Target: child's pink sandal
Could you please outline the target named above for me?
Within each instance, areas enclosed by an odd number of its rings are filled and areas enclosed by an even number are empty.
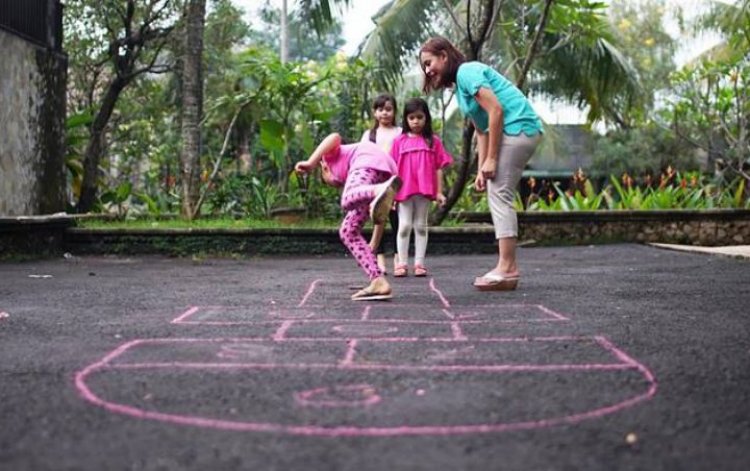
[[[427,270],[424,266],[420,265],[415,265],[414,270],[414,276],[417,277],[424,277],[428,274]]]
[[[406,277],[408,272],[407,265],[403,264],[402,264],[395,266],[394,273],[394,277]]]

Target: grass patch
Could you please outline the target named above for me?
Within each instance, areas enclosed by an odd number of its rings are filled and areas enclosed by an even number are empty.
[[[272,220],[235,219],[231,218],[218,218],[214,219],[201,219],[190,221],[179,219],[143,219],[121,220],[80,220],[76,226],[84,228],[107,229],[132,229],[136,230],[153,229],[267,229],[290,228],[337,228],[340,221],[321,220],[308,220],[295,224],[290,224]]]

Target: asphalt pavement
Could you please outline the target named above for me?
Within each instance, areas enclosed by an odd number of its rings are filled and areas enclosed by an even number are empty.
[[[269,257],[246,259],[131,257],[75,257],[0,265],[0,470],[10,470],[516,470],[745,470],[750,455],[750,259],[681,252],[638,244],[519,249],[522,279],[516,292],[476,292],[470,282],[494,264],[492,256],[428,256],[429,277],[393,279],[394,299],[383,302],[350,302],[351,287],[366,281],[349,257]]]

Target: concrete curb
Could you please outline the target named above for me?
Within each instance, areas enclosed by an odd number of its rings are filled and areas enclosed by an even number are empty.
[[[649,245],[659,248],[670,250],[690,252],[693,253],[701,253],[738,258],[750,259],[750,245],[725,246],[717,247],[712,247],[694,246],[673,244],[655,243],[650,243]]]

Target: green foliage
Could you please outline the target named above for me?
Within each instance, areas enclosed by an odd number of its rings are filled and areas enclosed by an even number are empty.
[[[649,119],[655,109],[655,94],[668,88],[669,76],[676,68],[674,57],[678,44],[666,31],[664,19],[669,13],[665,0],[616,0],[610,3],[609,15],[620,49],[632,63],[638,74],[639,86],[629,98],[630,103],[618,102],[620,125],[635,126]]]
[[[695,171],[680,173],[669,167],[656,178],[646,175],[639,184],[626,172],[619,179],[611,175],[608,183],[601,189],[597,189],[591,180],[579,170],[572,177],[567,190],[563,190],[560,182],[552,182],[552,190],[545,194],[546,190],[536,188],[536,182],[532,177],[529,182],[532,191],[525,201],[516,193],[513,207],[518,211],[584,211],[607,210],[666,210],[687,209],[692,210],[725,208],[750,209],[750,193],[743,178],[738,178],[726,185],[719,185],[710,177]],[[459,212],[485,212],[489,211],[485,194],[476,192],[471,188],[467,188],[454,208]]]
[[[103,205],[110,205],[116,208],[118,217],[123,218],[127,215],[127,208],[123,205],[131,196],[133,187],[131,181],[125,181],[114,188],[106,191],[101,195],[100,200]]]
[[[671,124],[678,136],[704,149],[718,168],[729,170],[730,179],[740,174],[750,180],[747,170],[750,166],[750,96],[750,55],[719,62],[705,59],[693,67],[687,68],[673,75],[674,98],[663,115]]]
[[[336,53],[346,43],[342,37],[343,29],[341,21],[336,18],[332,18],[325,24],[315,24],[311,19],[311,11],[302,5],[289,15],[287,26],[289,37],[289,49],[288,54],[291,61],[305,62],[310,60],[324,62]],[[281,25],[281,9],[271,6],[267,0],[259,11],[259,23],[250,30],[249,37],[252,43],[265,46],[276,51],[280,51]]]
[[[670,166],[674,168],[682,168],[690,171],[698,169],[697,150],[694,146],[677,137],[670,129],[665,129],[654,122],[650,122],[638,127],[627,130],[613,130],[603,136],[595,136],[593,162],[589,170],[592,174],[601,175],[615,174],[620,175],[625,173],[658,175],[662,170]]]
[[[205,206],[206,214],[265,219],[274,207],[304,206],[313,217],[340,218],[339,191],[325,185],[317,178],[298,178],[291,170],[295,161],[306,158],[323,136],[336,130],[348,141],[357,140],[369,123],[370,100],[386,79],[399,77],[405,64],[413,64],[414,47],[435,31],[414,25],[444,26],[448,7],[465,19],[465,1],[410,0],[389,3],[378,15],[378,29],[369,38],[364,53],[373,63],[333,53],[340,44],[340,25],[316,30],[303,7],[292,21],[292,58],[306,59],[281,64],[275,44],[274,10],[267,6],[263,28],[251,30],[231,0],[214,0],[206,23],[205,44],[206,83],[201,167],[202,186],[210,192]],[[687,188],[673,180],[663,186],[642,181],[628,185],[614,178],[600,191],[588,179],[574,184],[566,191],[559,185],[550,187],[553,194],[535,194],[523,201],[517,196],[515,206],[532,211],[550,210],[747,207],[747,181],[735,175],[747,164],[747,91],[748,67],[746,58],[708,62],[674,75],[674,98],[663,118],[677,135],[648,119],[654,91],[659,89],[672,65],[667,59],[672,46],[655,18],[662,0],[642,0],[638,10],[631,3],[614,2],[613,25],[605,18],[605,2],[585,0],[556,1],[527,85],[530,90],[591,106],[591,118],[601,116],[633,126],[630,131],[615,131],[598,139],[593,174],[659,175],[671,166],[688,172],[696,169],[695,144],[726,160],[735,171],[721,181],[699,175],[692,186],[693,173],[686,173]],[[107,156],[101,162],[102,206],[112,207],[121,215],[138,213],[171,214],[180,208],[179,74],[171,71],[166,75],[147,75],[135,81],[121,95],[107,133]],[[106,12],[115,10],[98,8],[95,1],[85,0],[66,6],[66,48],[70,56],[68,155],[66,162],[74,197],[80,186],[81,158],[91,117],[85,111],[101,97],[102,81],[110,75],[95,65],[107,53]],[[540,2],[513,1],[504,2],[492,42],[486,45],[482,59],[512,74],[518,73],[540,17]],[[486,196],[473,190],[471,177],[455,208],[467,211],[488,211]],[[443,124],[446,145],[456,154],[462,133],[461,121]],[[182,47],[176,39],[161,51],[159,64],[171,65]],[[300,4],[314,7],[316,18],[325,20],[327,7],[347,2],[309,0]],[[639,71],[643,96],[634,93],[632,71]],[[457,174],[453,168],[446,173],[446,189],[456,182]],[[475,1],[471,13],[475,26],[481,10]],[[462,35],[449,27],[446,31],[462,45]],[[215,160],[221,164],[219,173],[209,182]],[[420,84],[414,83],[395,93],[408,94]],[[179,17],[177,8],[165,25]],[[630,24],[621,29],[623,18],[630,18]],[[311,40],[319,31],[323,40]]]
[[[87,138],[86,128],[89,126],[93,118],[90,112],[81,112],[67,117],[65,125],[66,129],[66,145],[65,164],[67,171],[67,179],[68,187],[71,191],[71,198],[69,198],[69,204],[71,204],[79,198],[83,175],[83,159],[84,148]]]

